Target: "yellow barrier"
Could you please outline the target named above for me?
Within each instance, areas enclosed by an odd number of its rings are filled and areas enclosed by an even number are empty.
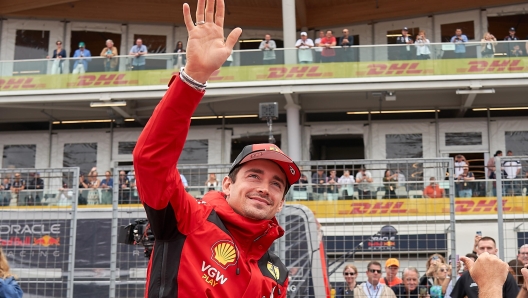
[[[382,216],[436,216],[449,214],[450,210],[449,199],[394,199],[372,200],[351,200],[329,201],[298,201],[288,202],[288,204],[301,204],[306,206],[312,210],[316,217],[320,218]],[[455,213],[458,215],[474,215],[497,214],[497,199],[486,197],[475,197],[473,198],[457,198],[455,201]],[[517,197],[503,197],[503,210],[504,214],[520,214],[528,212],[528,201],[519,196]]]
[[[492,74],[528,72],[528,58],[522,57],[521,58],[489,59],[458,59],[374,62],[355,62],[293,65],[264,65],[252,66],[224,67],[215,72],[208,82],[230,82],[301,79],[346,78],[361,78],[407,76],[461,75],[466,74]],[[14,77],[0,77],[0,90],[28,90],[51,89],[87,88],[102,87],[141,86],[166,85],[173,74],[177,73],[173,70],[145,70],[143,71],[111,72],[103,72],[79,74],[18,76]]]

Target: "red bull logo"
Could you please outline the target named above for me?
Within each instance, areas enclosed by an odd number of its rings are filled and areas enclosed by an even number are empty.
[[[55,238],[48,235],[45,235],[45,236],[38,238],[34,238],[33,245],[37,245],[46,247],[53,246],[60,246],[60,238]]]

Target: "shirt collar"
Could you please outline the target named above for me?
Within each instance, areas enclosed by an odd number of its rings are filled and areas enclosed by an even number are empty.
[[[366,281],[366,286],[371,289],[376,290],[377,290],[381,288],[381,283],[378,282],[377,286],[375,287],[368,281]]]

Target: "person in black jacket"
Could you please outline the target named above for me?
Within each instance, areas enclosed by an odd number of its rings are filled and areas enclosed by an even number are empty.
[[[418,270],[414,267],[409,267],[403,270],[403,283],[396,285],[391,288],[395,293],[397,298],[418,298],[427,297],[427,288],[419,285],[419,274]],[[421,291],[420,289],[425,289],[425,291]]]
[[[356,277],[357,279],[358,272],[357,268],[353,265],[349,264],[350,265],[346,265],[343,271],[343,275],[345,279],[345,283],[342,287],[338,287],[336,293],[336,298],[353,298],[354,296],[354,290],[359,283],[356,282]]]
[[[411,47],[409,45],[413,44],[414,43],[413,39],[409,36],[407,27],[402,28],[402,35],[397,37],[396,42],[396,44],[400,44],[401,45],[398,50],[399,52],[399,59],[402,60],[410,60],[412,55]]]

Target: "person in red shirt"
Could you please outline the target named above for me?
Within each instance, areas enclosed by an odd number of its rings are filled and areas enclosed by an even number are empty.
[[[333,31],[331,30],[327,30],[326,35],[325,37],[321,39],[320,46],[324,48],[321,54],[321,58],[323,63],[330,62],[335,62],[336,53],[334,48],[332,48],[336,46],[336,39],[333,35]]]
[[[427,186],[424,190],[424,196],[427,198],[444,198],[445,194],[444,189],[440,188],[440,187],[436,181],[435,177],[431,177],[430,180],[430,185]]]
[[[390,287],[392,287],[402,283],[402,279],[398,278],[398,273],[400,265],[398,259],[394,258],[390,258],[386,260],[385,267],[386,275],[384,278],[380,279],[380,283],[388,285]]]
[[[288,280],[288,269],[270,250],[273,242],[285,234],[275,216],[282,208],[289,188],[300,178],[300,171],[296,164],[274,144],[258,144],[246,146],[234,162],[222,182],[222,191],[209,191],[200,201],[188,194],[176,166],[186,140],[192,116],[205,93],[206,82],[213,72],[220,68],[229,56],[241,33],[241,28],[236,28],[224,40],[224,0],[217,0],[215,14],[215,0],[198,0],[195,25],[192,20],[188,3],[183,5],[184,22],[188,31],[187,63],[184,69],[170,80],[168,90],[157,106],[140,136],[133,153],[137,188],[155,238],[155,243],[147,270],[147,283],[144,297],[236,297],[244,298],[267,297],[283,298],[287,296]]]

